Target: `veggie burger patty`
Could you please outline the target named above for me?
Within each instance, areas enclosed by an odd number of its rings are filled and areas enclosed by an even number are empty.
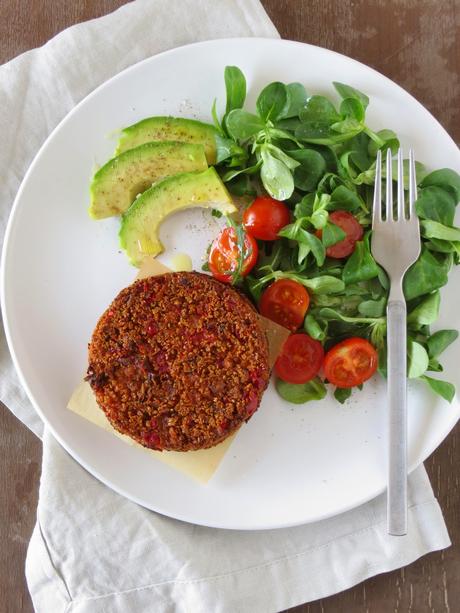
[[[216,445],[232,433],[256,411],[269,380],[268,341],[258,321],[258,315],[248,300],[231,287],[203,274],[179,272],[160,275],[137,281],[121,291],[99,320],[89,345],[89,365],[86,377],[95,393],[97,401],[114,428],[148,448],[182,451],[202,449]]]

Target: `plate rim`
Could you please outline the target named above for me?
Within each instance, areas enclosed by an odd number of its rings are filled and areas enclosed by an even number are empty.
[[[101,83],[79,101],[61,120],[46,138],[36,153],[23,178],[13,202],[7,223],[1,255],[0,276],[0,302],[7,344],[19,381],[34,409],[57,441],[82,467],[112,490],[126,498],[144,507],[163,515],[189,523],[214,528],[236,530],[262,530],[287,528],[327,519],[354,509],[382,494],[387,489],[378,487],[367,493],[356,501],[336,507],[334,511],[313,516],[306,520],[269,523],[260,522],[256,525],[227,522],[223,525],[200,520],[181,513],[173,513],[163,508],[156,508],[125,490],[105,477],[74,450],[72,445],[63,438],[41,409],[27,382],[17,357],[10,329],[6,293],[6,286],[8,275],[8,253],[11,246],[10,238],[17,218],[23,191],[41,156],[54,136],[79,110],[80,106],[84,104],[110,83],[122,78],[128,72],[159,57],[181,53],[185,49],[209,46],[234,44],[240,42],[258,45],[263,44],[273,45],[305,47],[336,56],[374,73],[380,79],[401,91],[405,96],[409,96],[412,102],[423,109],[456,148],[456,143],[447,131],[425,106],[399,84],[372,67],[344,54],[316,45],[285,39],[257,37],[236,37],[204,40],[179,46],[150,56],[134,63]],[[451,418],[445,421],[445,427],[441,428],[442,436],[438,442],[433,444],[420,460],[416,459],[409,467],[408,473],[412,472],[430,456],[442,443],[460,418],[460,414],[453,412]]]

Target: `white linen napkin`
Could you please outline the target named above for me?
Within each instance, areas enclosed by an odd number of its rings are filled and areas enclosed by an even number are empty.
[[[447,547],[450,543],[442,515],[422,466],[409,477],[409,535],[393,539],[386,534],[384,495],[347,513],[325,521],[289,529],[254,532],[225,531],[191,525],[153,513],[117,495],[86,472],[57,444],[45,427],[43,438],[43,463],[37,519],[26,562],[26,576],[37,613],[72,612],[180,612],[265,613],[274,612],[341,591],[373,575],[403,566],[428,552]],[[39,49],[30,51],[0,67],[0,131],[3,135],[0,151],[0,230],[2,237],[14,196],[30,162],[47,135],[77,102],[95,87],[130,64],[163,50],[199,40],[240,36],[277,37],[278,33],[257,0],[137,0],[102,18],[68,28]],[[17,381],[4,338],[0,338],[0,399],[39,436],[44,428]]]

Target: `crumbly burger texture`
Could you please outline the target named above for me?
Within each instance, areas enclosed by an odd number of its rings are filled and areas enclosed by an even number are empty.
[[[89,365],[86,378],[92,387],[98,403],[115,429],[150,449],[184,451],[208,448],[216,445],[238,429],[257,409],[269,380],[268,345],[266,335],[260,326],[257,313],[248,300],[233,288],[203,274],[180,272],[160,275],[137,281],[120,292],[98,322],[89,345]]]

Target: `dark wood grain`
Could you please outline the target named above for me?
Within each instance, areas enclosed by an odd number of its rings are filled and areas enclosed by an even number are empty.
[[[0,403],[0,565],[0,612],[29,613],[33,611],[24,576],[24,563],[28,542],[35,522],[41,459],[41,444],[38,438],[24,426]]]
[[[263,4],[283,37],[326,47],[350,56],[372,66],[397,82],[410,92],[428,108],[456,140],[460,141],[460,78],[458,68],[460,53],[460,6],[458,0],[356,0],[348,2],[341,0],[263,0]],[[454,613],[460,600],[460,484],[460,427],[457,427],[426,463],[435,492],[443,509],[453,544],[450,549],[426,556],[406,568],[373,578],[340,594],[292,609],[296,613]],[[32,608],[25,584],[23,567],[27,543],[34,524],[41,450],[39,441],[0,405],[0,544],[0,611],[30,613]],[[0,0],[0,63],[26,50],[42,44],[58,32],[72,24],[103,15],[125,3],[119,0],[91,0],[68,2],[57,0]]]

